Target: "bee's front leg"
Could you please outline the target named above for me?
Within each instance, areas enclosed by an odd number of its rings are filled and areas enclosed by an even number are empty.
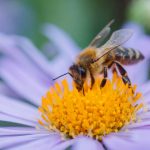
[[[115,63],[122,77],[122,79],[124,83],[129,85],[130,86],[131,86],[131,82],[126,71],[120,63],[115,61],[114,63]]]
[[[103,74],[104,72],[104,77],[101,82],[100,87],[100,88],[104,87],[107,81],[108,74],[107,71],[108,69],[105,65],[104,70]]]

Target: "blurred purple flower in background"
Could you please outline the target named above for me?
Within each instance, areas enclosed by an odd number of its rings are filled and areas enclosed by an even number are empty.
[[[34,149],[41,150],[45,149],[62,150],[73,145],[74,150],[86,149],[87,150],[105,149],[101,143],[88,137],[80,137],[70,140],[63,140],[60,135],[51,133],[43,129],[36,129],[37,121],[39,115],[36,107],[26,103],[22,100],[25,100],[37,106],[39,106],[41,102],[41,96],[44,95],[52,83],[52,77],[59,75],[67,71],[69,65],[73,62],[74,58],[79,51],[78,46],[70,39],[68,35],[58,28],[52,25],[47,25],[43,31],[52,43],[51,49],[56,48],[58,51],[58,55],[50,61],[26,38],[17,36],[9,36],[4,34],[0,34],[0,78],[2,79],[0,83],[0,121],[6,121],[20,124],[16,127],[0,127],[0,149],[22,150],[27,149]],[[149,81],[144,84],[146,80],[148,80],[148,61],[150,54],[150,37],[146,36],[138,25],[134,24],[128,24],[126,27],[135,29],[135,36],[125,45],[127,46],[139,49],[146,56],[146,60],[136,66],[126,67],[127,70],[132,81],[140,85],[139,89],[143,92],[144,100],[147,104],[148,110],[144,115],[139,111],[142,121],[128,126],[129,131],[125,132],[113,133],[103,138],[103,142],[107,149],[117,150],[121,148],[124,149],[141,149],[148,150],[149,144],[149,138],[150,132],[149,127],[150,123],[149,108],[150,100]]]
[[[0,3],[0,32],[10,33],[13,34],[15,33],[19,34],[25,31],[25,32],[31,30],[31,26],[34,26],[35,19],[35,15],[33,11],[27,5],[23,5],[23,3],[19,1],[15,0],[12,1],[8,0],[1,0]]]

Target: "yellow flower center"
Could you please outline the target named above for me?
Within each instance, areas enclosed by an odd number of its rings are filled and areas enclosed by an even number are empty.
[[[103,136],[112,132],[116,132],[120,130],[124,126],[129,123],[135,121],[136,117],[136,112],[144,105],[141,103],[137,105],[137,101],[141,96],[141,94],[135,92],[136,86],[129,87],[122,82],[121,78],[114,74],[112,81],[108,80],[104,88],[100,89],[100,85],[101,79],[97,79],[92,89],[88,86],[87,82],[84,86],[85,94],[82,92],[78,92],[74,85],[72,89],[70,89],[66,80],[63,80],[61,84],[56,83],[47,93],[42,99],[42,103],[39,109],[41,114],[41,118],[39,121],[40,125],[44,126],[48,130],[62,133],[66,137],[72,138],[79,135],[84,135],[92,137],[100,140],[102,136]]]

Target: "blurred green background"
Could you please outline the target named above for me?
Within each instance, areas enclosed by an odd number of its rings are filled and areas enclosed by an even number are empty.
[[[150,0],[92,0],[94,1],[88,0],[0,0],[0,31],[3,32],[15,34],[18,34],[29,37],[40,47],[45,40],[44,36],[41,34],[41,30],[44,23],[51,23],[56,25],[60,27],[70,34],[80,47],[85,47],[95,34],[108,22],[112,19],[115,19],[116,23],[113,25],[113,29],[119,28],[122,24],[128,20],[137,21],[135,22],[141,23],[145,27],[146,31],[149,31],[150,23]]]

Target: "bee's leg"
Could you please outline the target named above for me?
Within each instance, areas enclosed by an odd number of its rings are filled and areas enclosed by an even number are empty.
[[[92,71],[89,69],[91,80],[91,90],[95,82],[95,80],[93,76]]]
[[[84,97],[85,95],[84,86],[82,90]]]
[[[115,63],[122,77],[122,79],[124,83],[129,85],[130,87],[131,83],[131,82],[126,71],[122,66],[120,63],[115,61],[114,63]]]
[[[104,87],[107,81],[107,75],[108,77],[107,70],[109,68],[105,67],[104,66],[104,70],[103,74],[104,72],[104,77],[101,82],[100,87],[100,88]]]
[[[113,75],[115,72],[118,76],[117,67],[116,69],[116,64],[114,63],[110,65],[109,68],[111,68]]]

